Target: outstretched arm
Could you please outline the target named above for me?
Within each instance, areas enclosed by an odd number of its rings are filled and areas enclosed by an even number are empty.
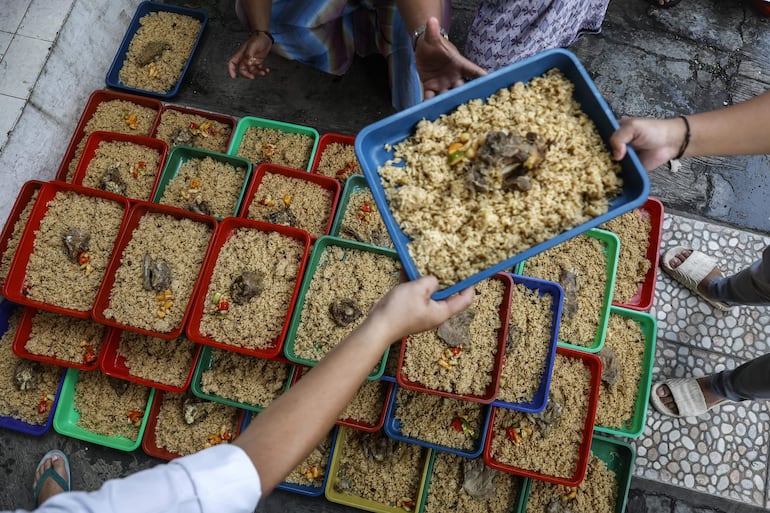
[[[469,306],[474,296],[472,287],[444,301],[432,301],[429,296],[437,289],[438,281],[432,277],[425,277],[418,280],[401,284],[393,289],[374,306],[365,322],[330,352],[301,380],[264,410],[234,442],[248,454],[260,476],[263,493],[267,494],[289,474],[326,435],[389,345],[406,335],[430,329]]]
[[[253,80],[257,75],[263,76],[271,71],[263,64],[272,47],[273,41],[268,35],[270,28],[270,20],[272,9],[272,0],[243,0],[241,4],[248,28],[250,36],[228,60],[228,71],[232,79],[239,75]]]
[[[423,98],[427,99],[453,88],[460,86],[468,79],[472,79],[487,74],[484,70],[463,56],[455,46],[448,40],[441,36],[441,28],[439,20],[443,19],[443,0],[397,0],[399,11],[410,34],[414,33],[420,26],[425,25],[425,32],[415,40],[414,48],[416,65],[423,89]]]
[[[770,90],[749,100],[726,108],[688,116],[691,137],[683,156],[690,157],[712,155],[716,156],[760,154],[770,154]],[[631,145],[637,153],[645,169],[652,170],[678,155],[686,137],[686,125],[681,118],[662,119],[638,118],[622,118],[620,122],[620,127],[612,136],[610,140],[614,159],[619,160],[625,157],[627,145]]]

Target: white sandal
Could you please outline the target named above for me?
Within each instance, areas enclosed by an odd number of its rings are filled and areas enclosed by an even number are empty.
[[[702,293],[698,288],[698,286],[714,268],[718,268],[715,260],[706,254],[696,250],[692,250],[683,246],[676,246],[666,251],[661,263],[664,270],[677,281],[693,292],[697,294],[714,307],[723,311],[730,311],[732,307],[725,303],[711,299]],[[670,262],[676,256],[685,251],[691,251],[690,255],[677,267],[671,267]]]
[[[699,416],[729,401],[726,399],[720,400],[709,408],[706,404],[704,396],[696,378],[691,377],[689,378],[675,378],[666,380],[653,384],[651,391],[650,400],[657,411],[664,415],[677,418]],[[657,392],[659,388],[664,385],[668,387],[678,411],[678,413],[676,413],[663,403]]]

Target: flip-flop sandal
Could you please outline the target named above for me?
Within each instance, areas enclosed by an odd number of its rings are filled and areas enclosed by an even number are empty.
[[[666,272],[677,281],[684,286],[701,297],[715,308],[724,311],[729,311],[733,308],[725,303],[711,299],[705,295],[698,289],[698,285],[717,265],[716,261],[709,256],[699,251],[690,249],[683,246],[676,246],[667,250],[663,257],[661,265]],[[677,267],[671,267],[670,262],[677,254],[690,250],[691,254]]]
[[[707,406],[701,389],[696,378],[676,378],[667,380],[653,384],[650,395],[650,399],[655,409],[661,414],[677,418],[699,416],[729,401],[726,399],[719,401],[710,407]],[[669,389],[679,412],[676,413],[664,404],[662,400],[658,395],[658,389],[665,384]]]
[[[657,0],[647,0],[649,4],[650,4],[655,7],[664,9],[668,9],[673,7],[677,5],[682,1],[680,0],[670,0],[664,3],[663,5],[659,4]]]
[[[71,491],[71,473],[70,464],[67,456],[61,450],[55,449],[48,452],[42,457],[35,470],[35,475],[47,460],[51,459],[53,456],[57,456],[64,461],[65,469],[67,476],[66,480],[54,470],[53,466],[44,471],[36,483],[34,490],[34,494],[36,509],[39,505],[38,498],[43,485],[48,478],[52,479],[66,492]]]

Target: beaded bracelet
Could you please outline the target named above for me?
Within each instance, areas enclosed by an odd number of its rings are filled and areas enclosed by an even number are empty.
[[[691,136],[691,132],[690,125],[688,119],[683,115],[678,116],[684,121],[686,129],[686,133],[683,142],[675,159],[680,159],[684,154],[689,144]]]
[[[271,40],[271,44],[275,44],[275,40],[273,35],[269,31],[263,30],[253,30],[250,35],[260,34],[264,34]]]

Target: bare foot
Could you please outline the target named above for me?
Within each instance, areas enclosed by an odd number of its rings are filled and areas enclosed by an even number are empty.
[[[53,466],[54,471],[67,481],[68,477],[64,461],[59,455],[55,455],[45,461],[36,473],[33,485],[33,490],[35,489],[40,478],[46,470]],[[54,479],[47,477],[40,490],[38,497],[38,505],[43,504],[46,500],[55,495],[65,491]]]
[[[657,394],[664,405],[676,415],[678,415],[679,411],[672,395],[669,387],[664,384],[657,388]],[[697,382],[703,394],[707,409],[726,399],[718,396],[717,396],[707,389],[707,377],[697,378]]]
[[[723,272],[715,266],[698,285],[699,292],[705,296],[713,299],[708,293],[708,284],[713,280],[717,278],[723,278],[724,276]],[[672,268],[676,268],[684,262],[691,254],[692,250],[687,249],[675,255],[669,262],[669,264]]]

